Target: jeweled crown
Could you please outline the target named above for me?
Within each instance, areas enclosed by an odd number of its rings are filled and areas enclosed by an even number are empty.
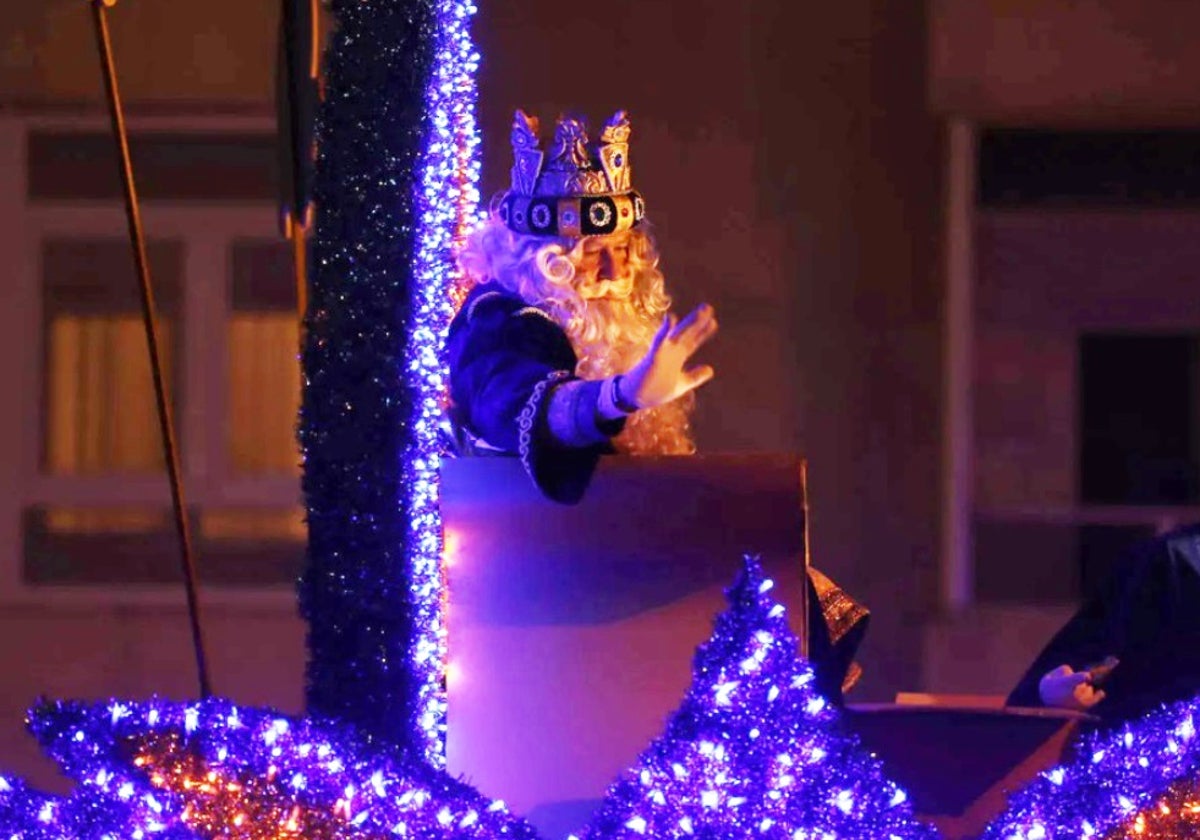
[[[625,111],[618,111],[605,123],[595,144],[589,143],[586,126],[578,117],[559,117],[549,152],[542,150],[538,135],[539,121],[519,110],[515,114],[511,137],[514,159],[511,175],[511,188],[498,199],[497,213],[507,226],[518,233],[546,236],[577,237],[610,234],[630,229],[643,219],[645,211],[643,199],[632,187],[629,160],[630,123]]]

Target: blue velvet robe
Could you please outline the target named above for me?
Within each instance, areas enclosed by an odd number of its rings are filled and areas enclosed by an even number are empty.
[[[558,383],[575,380],[577,357],[563,329],[541,310],[529,305],[494,282],[475,287],[450,326],[447,343],[450,378],[451,416],[460,437],[460,447],[471,454],[498,453],[519,455],[531,478],[549,499],[566,503],[579,501],[600,455],[612,452],[611,439],[623,429],[625,420],[603,420],[596,411],[601,381],[582,382],[574,392],[570,410],[579,446],[557,445],[549,432],[547,417],[549,391]]]

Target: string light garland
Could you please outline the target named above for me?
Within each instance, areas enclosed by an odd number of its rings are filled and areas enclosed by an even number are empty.
[[[243,708],[224,700],[206,700],[191,704],[163,702],[105,704],[59,703],[42,705],[31,712],[29,724],[45,751],[98,802],[129,815],[148,837],[254,840],[295,837],[310,840],[393,840],[397,837],[531,840],[537,836],[532,827],[511,815],[506,808],[417,758],[405,761],[385,759],[347,728],[294,720],[264,709]],[[110,838],[142,838],[123,830]]]
[[[106,773],[97,773],[100,781],[84,780],[69,797],[56,797],[31,790],[21,781],[0,776],[0,835],[8,840],[147,840],[198,840],[197,835],[182,826],[166,825],[161,814],[161,802],[152,794],[136,795],[131,789],[122,789],[123,796],[100,789],[106,784]]]
[[[1136,820],[1139,814],[1149,814],[1163,796],[1179,806],[1179,792],[1200,787],[1200,740],[1197,736],[1197,725],[1200,721],[1200,699],[1165,707],[1117,730],[1087,733],[1075,747],[1075,759],[1043,773],[1012,798],[1006,811],[992,822],[984,836],[988,840],[1051,840],[1055,838],[1101,838]],[[1182,812],[1178,806],[1155,824],[1168,824],[1175,818],[1182,833],[1161,836],[1195,837],[1183,831]]]
[[[1145,809],[1105,838],[1105,840],[1193,840],[1200,837],[1200,780],[1194,779],[1173,785],[1169,791],[1150,807]]]
[[[748,558],[742,575],[728,592],[730,608],[717,619],[712,637],[696,653],[691,687],[661,736],[611,788],[590,827],[581,835],[586,840],[631,840],[635,838],[716,838],[759,837],[786,840],[904,840],[937,837],[936,831],[915,819],[906,793],[885,777],[880,762],[839,726],[839,712],[815,692],[813,670],[798,656],[796,639],[757,562]]]
[[[413,730],[423,737],[424,756],[438,767],[445,764],[446,708],[445,687],[446,649],[442,530],[439,505],[440,453],[447,387],[444,341],[453,313],[465,295],[465,281],[456,257],[477,211],[479,166],[475,81],[480,59],[471,40],[469,22],[477,8],[468,0],[442,0],[437,6],[437,43],[434,68],[425,96],[429,132],[416,197],[418,212],[417,240],[404,371],[414,388],[414,413],[411,436],[403,460],[404,486],[409,494],[410,526],[408,554],[414,634],[411,656],[417,682]]]
[[[25,840],[148,840],[307,838],[314,840],[379,840],[397,837],[474,840],[534,839],[534,828],[473,789],[429,764],[418,749],[400,754],[351,728],[213,699],[196,702],[44,703],[30,712],[28,726],[45,751],[78,783],[70,798],[53,798],[31,791],[18,781],[0,779],[0,836]],[[715,622],[713,635],[696,653],[691,687],[660,738],[611,787],[590,825],[580,833],[585,840],[764,837],[782,840],[911,840],[937,837],[937,831],[915,819],[908,798],[841,725],[839,712],[815,692],[813,670],[797,655],[796,640],[757,563],[748,559],[744,572],[728,593],[730,606]],[[1162,709],[1121,730],[1090,733],[1077,744],[1076,759],[1044,773],[1012,798],[1010,806],[985,832],[986,840],[1111,840],[1195,838],[1200,827],[1200,699]]]
[[[314,187],[317,216],[302,363],[305,383],[299,430],[304,462],[303,485],[308,513],[309,551],[300,589],[301,610],[309,625],[308,709],[314,715],[351,724],[379,744],[418,751],[435,766],[444,762],[445,705],[444,684],[445,637],[441,614],[440,521],[438,514],[438,424],[444,387],[440,350],[455,284],[453,249],[476,205],[478,169],[474,118],[476,55],[468,33],[473,4],[459,0],[332,0],[336,24],[325,64],[325,92],[318,123],[319,150]]]

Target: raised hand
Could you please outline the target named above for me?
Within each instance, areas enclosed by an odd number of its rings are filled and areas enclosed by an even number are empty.
[[[631,402],[639,409],[655,407],[672,401],[699,387],[714,376],[714,369],[708,365],[686,366],[695,352],[716,334],[718,326],[713,307],[703,303],[677,323],[674,315],[667,315],[643,358],[622,377],[620,387],[622,398]]]
[[[1069,665],[1061,665],[1043,675],[1039,683],[1039,695],[1043,703],[1047,706],[1078,711],[1087,711],[1104,699],[1105,692],[1095,687],[1092,682],[1092,674],[1088,671],[1074,671]]]

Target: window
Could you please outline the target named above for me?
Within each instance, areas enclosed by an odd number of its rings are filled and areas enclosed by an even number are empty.
[[[979,136],[971,235],[974,254],[972,345],[974,508],[972,515],[975,597],[984,601],[1070,601],[1092,590],[1126,545],[1200,517],[1200,404],[1200,298],[1195,294],[1200,275],[1200,131],[1060,131],[1004,128],[983,130]]]
[[[300,374],[298,356],[301,335],[297,313],[297,295],[289,250],[276,240],[237,239],[230,243],[231,295],[226,328],[227,363],[226,368],[225,462],[231,475],[246,477],[270,477],[299,484],[300,461],[295,432],[300,400]],[[268,509],[210,509],[203,514],[200,532],[212,551],[236,556],[242,550],[272,551],[275,563],[285,569],[288,555],[307,538],[301,509],[297,507]]]
[[[239,473],[274,473],[299,476],[299,464],[293,433],[300,401],[300,380],[297,356],[301,335],[296,312],[297,292],[291,272],[290,253],[273,242],[239,240],[232,243],[232,297],[228,331],[229,362],[227,372],[229,406],[228,419],[228,455],[232,468]]]
[[[1200,392],[1200,336],[1184,334],[1087,334],[1080,337],[1079,442],[1079,498],[1085,506],[1127,506],[1153,515],[1155,507],[1164,510],[1164,519],[1173,519],[1172,510],[1200,502],[1200,475],[1197,468],[1200,430],[1197,426]],[[1125,545],[1154,535],[1153,524],[1088,524],[1081,529],[1079,552],[1083,590],[1089,592],[1100,585]]]
[[[1193,130],[1062,131],[1021,128],[993,128],[982,133],[979,152],[978,200],[982,206],[992,208],[1032,208],[1200,207],[1200,132]]]
[[[1199,430],[1197,426],[1198,360],[1200,341],[1193,335],[1085,334],[1080,338],[1080,499],[1087,504],[1168,505],[1195,504],[1200,498],[1197,464]]]
[[[277,232],[273,124],[260,119],[152,117],[130,122],[157,308],[163,365],[173,409],[198,573],[203,583],[238,587],[291,586],[300,568],[305,537],[295,430],[300,391],[299,324],[289,248]],[[130,585],[176,584],[181,576],[138,290],[106,124],[97,118],[6,117],[0,124],[22,154],[7,157],[12,182],[28,185],[12,202],[33,258],[18,266],[16,282],[39,307],[40,317],[9,325],[27,332],[38,379],[28,434],[30,457],[20,487],[21,560],[15,582],[19,590],[88,586],[124,593]]]
[[[162,474],[165,467],[137,284],[128,281],[135,271],[128,245],[119,239],[52,239],[41,243],[42,304],[42,388],[40,465],[45,474],[62,477]],[[41,560],[28,569],[36,577],[71,565],[65,561],[73,546],[92,537],[128,543],[153,535],[157,544],[170,525],[168,512],[156,507],[52,504],[30,509],[26,518],[26,555]],[[178,358],[179,284],[183,254],[178,242],[147,242],[147,252],[159,290],[159,327],[164,375],[169,383]]]
[[[156,446],[158,421],[138,288],[129,280],[135,272],[128,244],[120,240],[53,239],[42,243],[43,422],[42,465],[47,472],[62,475],[101,474],[109,472],[160,472],[163,468],[162,446]],[[157,285],[158,330],[164,375],[169,383],[178,356],[179,284],[182,271],[182,250],[178,242],[148,242],[148,256]]]

